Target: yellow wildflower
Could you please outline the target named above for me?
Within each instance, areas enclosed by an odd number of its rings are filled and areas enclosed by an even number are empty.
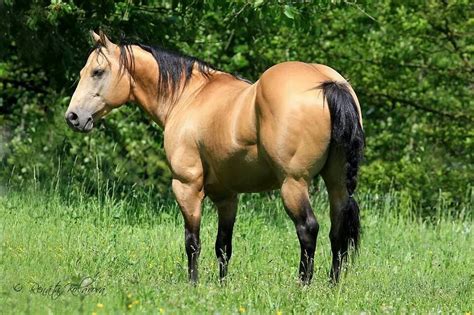
[[[98,303],[97,306],[97,308],[101,308],[100,309],[104,307],[105,306],[101,303]]]
[[[246,309],[242,306],[239,307],[239,312],[241,313],[245,313]]]

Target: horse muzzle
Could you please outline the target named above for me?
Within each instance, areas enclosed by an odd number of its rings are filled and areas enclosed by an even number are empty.
[[[92,115],[89,115],[79,114],[73,111],[68,111],[65,115],[65,119],[67,123],[71,129],[77,132],[82,132],[86,133],[91,131],[94,125],[94,121]]]

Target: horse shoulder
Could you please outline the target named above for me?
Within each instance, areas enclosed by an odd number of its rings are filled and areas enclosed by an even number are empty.
[[[165,130],[164,135],[164,147],[168,163],[174,178],[184,182],[202,182],[203,170],[196,138],[196,129],[193,125],[193,121],[188,119],[182,122],[181,126],[179,122],[169,124]]]

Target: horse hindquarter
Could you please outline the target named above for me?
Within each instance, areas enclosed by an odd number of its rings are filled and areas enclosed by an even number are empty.
[[[290,62],[277,65],[268,70],[261,78],[257,95],[257,108],[260,130],[260,143],[281,184],[281,192],[286,211],[295,225],[301,248],[301,255],[299,273],[303,283],[309,283],[312,277],[314,256],[319,226],[310,204],[308,189],[309,182],[325,167],[323,176],[327,184],[331,203],[331,240],[333,251],[333,263],[331,274],[334,280],[338,279],[341,263],[346,255],[348,241],[357,242],[359,226],[358,207],[352,196],[356,181],[348,179],[355,177],[360,157],[350,157],[351,153],[359,152],[361,148],[350,140],[351,144],[346,141],[348,137],[352,139],[351,131],[362,131],[359,123],[360,111],[355,96],[346,81],[334,69],[321,65],[312,65],[296,62]],[[348,160],[351,167],[345,167]],[[343,151],[335,148],[343,146]]]

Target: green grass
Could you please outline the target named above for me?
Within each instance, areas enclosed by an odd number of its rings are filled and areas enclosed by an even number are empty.
[[[324,192],[314,193],[313,205],[321,226],[316,257],[314,278],[310,287],[302,287],[297,280],[299,246],[292,223],[286,216],[277,194],[268,196],[248,195],[242,197],[234,237],[234,254],[226,284],[220,285],[217,276],[217,265],[214,255],[214,241],[217,229],[215,212],[209,202],[205,203],[201,236],[200,283],[194,288],[187,281],[183,223],[175,201],[166,201],[149,194],[138,198],[132,193],[124,198],[109,198],[104,192],[94,198],[72,193],[68,195],[33,189],[23,192],[4,191],[0,199],[0,275],[0,314],[37,313],[67,314],[72,313],[100,314],[119,313],[191,313],[248,314],[353,313],[464,313],[473,311],[474,249],[473,225],[470,209],[443,209],[442,204],[434,217],[422,219],[413,214],[412,206],[395,195],[364,194],[358,196],[362,209],[363,234],[360,253],[339,285],[333,287],[328,280],[330,257],[328,208]],[[85,276],[94,276],[92,286],[99,290],[103,287],[106,291],[83,295],[68,291],[54,299],[48,294],[39,293],[34,283],[46,288],[59,284],[77,283]]]

